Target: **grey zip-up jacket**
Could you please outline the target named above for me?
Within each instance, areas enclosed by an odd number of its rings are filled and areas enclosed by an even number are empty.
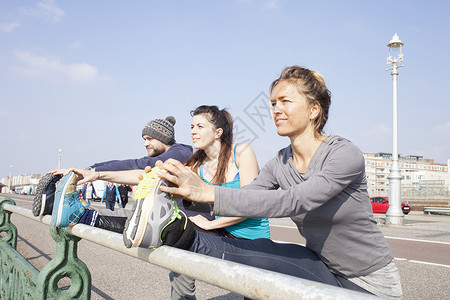
[[[253,182],[241,189],[215,187],[214,214],[222,216],[238,216],[255,218],[266,217],[272,218],[281,217],[290,217],[296,224],[300,233],[306,240],[306,246],[317,254],[333,273],[349,277],[365,276],[387,265],[393,258],[391,251],[374,218],[368,194],[365,173],[364,158],[360,150],[348,140],[338,136],[329,136],[319,146],[309,164],[307,171],[303,174],[299,173],[293,164],[291,146],[281,149],[275,158],[267,163]]]

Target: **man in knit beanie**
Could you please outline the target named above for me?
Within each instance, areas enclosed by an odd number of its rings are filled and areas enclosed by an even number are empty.
[[[192,153],[192,147],[187,145],[176,143],[174,126],[176,122],[175,118],[173,116],[169,116],[164,119],[156,119],[151,121],[146,124],[142,131],[142,137],[144,140],[144,145],[148,152],[148,156],[138,159],[116,160],[97,163],[90,167],[96,171],[117,171],[141,169],[145,169],[146,165],[154,168],[156,161],[160,160],[164,161],[170,158],[173,158],[183,162],[187,160]]]
[[[147,149],[149,156],[153,157],[161,154],[167,151],[169,147],[175,143],[174,132],[174,126],[176,122],[175,118],[172,116],[170,116],[165,119],[156,119],[149,122],[145,126],[142,131],[142,136],[145,141],[145,145]]]

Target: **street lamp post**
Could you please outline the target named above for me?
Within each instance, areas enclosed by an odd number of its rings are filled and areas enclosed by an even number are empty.
[[[61,155],[62,149],[61,148],[57,151],[59,151],[58,164],[58,169],[62,168],[61,167]]]
[[[8,188],[8,192],[11,193],[11,189],[12,175],[12,165],[10,165],[10,169],[9,180]]]
[[[393,144],[392,163],[389,176],[389,207],[386,214],[385,225],[404,225],[404,215],[401,209],[401,181],[403,177],[401,174],[398,162],[398,146],[397,148],[398,141],[397,98],[397,84],[398,68],[403,67],[403,65],[398,65],[398,63],[403,61],[402,45],[404,45],[399,38],[397,34],[395,34],[387,46],[389,47],[389,55],[387,58],[387,64],[392,64],[393,67],[385,70],[392,70],[391,73],[393,81]]]

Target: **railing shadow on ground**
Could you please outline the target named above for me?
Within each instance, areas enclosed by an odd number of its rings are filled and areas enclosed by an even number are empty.
[[[17,243],[17,230],[10,220],[11,213],[15,213],[42,223],[50,225],[51,216],[34,217],[31,210],[15,206],[15,202],[8,198],[0,198],[0,232],[6,233],[0,240],[0,287],[0,299],[90,299],[91,285],[91,278],[88,268],[77,256],[77,244],[79,240],[84,239],[150,263],[194,278],[252,299],[379,299],[374,296],[265,270],[260,269],[170,247],[163,246],[155,250],[139,248],[126,248],[123,243],[122,235],[102,229],[81,224],[63,229],[50,226],[50,233],[57,244],[55,257],[39,272],[15,250]],[[61,288],[59,282],[68,278],[71,285]]]

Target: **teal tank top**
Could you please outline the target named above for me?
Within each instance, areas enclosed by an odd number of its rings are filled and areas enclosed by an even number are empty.
[[[266,238],[270,238],[270,231],[269,222],[267,218],[250,218],[243,221],[233,225],[223,228],[234,236],[239,238],[250,239]],[[240,186],[240,177],[238,172],[232,181],[226,182],[218,185],[218,186],[238,189]],[[210,185],[216,185],[203,178],[203,167],[201,164],[199,167],[200,178],[201,177],[203,181]],[[238,144],[236,144],[233,150],[234,161],[237,169],[239,169],[236,162],[236,148]]]

